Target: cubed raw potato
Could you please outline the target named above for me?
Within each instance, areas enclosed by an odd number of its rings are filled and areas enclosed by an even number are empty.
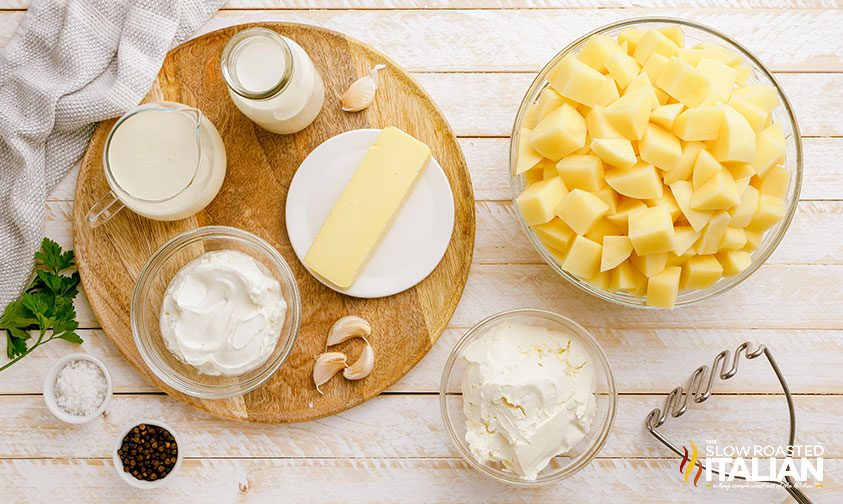
[[[750,231],[745,230],[745,235],[747,239],[747,243],[744,248],[744,251],[751,252],[755,251],[759,246],[761,242],[763,237],[763,233],[758,233]]]
[[[619,44],[626,44],[628,54],[632,55],[645,32],[639,28],[630,27],[622,30],[619,34],[617,40]]]
[[[668,130],[672,130],[677,117],[682,111],[685,106],[680,103],[674,103],[676,104],[661,105],[652,111],[650,117],[650,122]]]
[[[537,182],[531,185],[520,195],[516,198],[516,202],[527,225],[536,225],[548,222],[556,215],[556,211],[564,199],[568,192],[561,179],[555,176],[554,178]]]
[[[643,201],[636,199],[625,199],[619,203],[616,212],[606,217],[607,220],[624,229],[628,229],[628,218],[631,213],[649,208]]]
[[[586,127],[584,118],[571,106],[566,103],[548,114],[532,131],[530,138],[530,142],[533,148],[543,156],[554,161],[558,161],[565,156],[585,146],[586,136]]]
[[[731,218],[729,225],[733,227],[743,228],[749,225],[755,215],[758,208],[759,200],[759,191],[754,187],[748,186],[742,195],[740,204],[729,210]]]
[[[723,268],[714,255],[697,255],[688,260],[682,267],[682,270],[679,287],[683,290],[694,290],[707,288],[717,282],[723,275]]]
[[[600,270],[606,272],[616,267],[625,261],[630,256],[633,249],[630,239],[626,236],[604,236],[602,244],[603,248],[602,253]]]
[[[780,103],[779,97],[777,91],[772,87],[763,84],[753,83],[737,89],[733,92],[734,96],[742,98],[754,104],[769,113],[776,109]]]
[[[591,138],[614,139],[621,139],[626,138],[609,122],[605,112],[605,107],[599,105],[594,107],[586,117],[586,122],[588,133]]]
[[[696,231],[690,226],[674,226],[675,242],[675,247],[673,251],[675,255],[682,256],[691,249],[692,245],[698,240],[700,233]]]
[[[577,234],[559,218],[555,217],[547,223],[541,224],[534,227],[535,232],[542,243],[548,247],[562,252],[566,252]]]
[[[642,72],[647,74],[651,82],[655,82],[662,71],[669,58],[659,53],[653,53],[647,61],[642,67]]]
[[[521,128],[519,132],[518,147],[516,162],[516,174],[522,174],[534,167],[542,160],[542,156],[534,149],[530,143],[529,139],[531,132],[529,129]]]
[[[647,293],[647,305],[665,308],[673,308],[677,298],[681,272],[681,268],[678,266],[665,267],[665,270],[649,278]]]
[[[751,254],[746,251],[726,251],[717,254],[717,259],[723,267],[723,272],[724,276],[734,276],[740,273],[749,267],[752,262]]]
[[[562,104],[567,103],[572,106],[576,107],[576,103],[563,97],[551,87],[545,87],[541,92],[538,99],[535,104],[537,111],[537,122],[539,122],[551,112],[559,108]]]
[[[577,236],[574,240],[569,249],[562,264],[562,268],[566,271],[585,279],[589,279],[596,275],[599,271],[602,254],[602,245],[582,236]]]
[[[663,27],[656,29],[662,33],[670,39],[680,48],[684,47],[684,34],[681,28],[677,24]]]
[[[683,48],[679,50],[676,56],[686,62],[690,65],[694,67],[704,58],[706,57],[706,53],[700,49],[687,48]]]
[[[588,155],[592,153],[590,146],[591,141],[591,137],[586,133],[585,145],[579,149],[575,150],[569,155]]]
[[[609,290],[610,286],[611,276],[609,272],[598,272],[591,278],[586,281],[594,287],[600,290]]]
[[[746,230],[757,232],[761,232],[765,231],[783,219],[785,215],[786,211],[784,200],[780,198],[763,194],[760,193],[758,207],[756,212]]]
[[[592,193],[578,189],[574,189],[566,195],[556,210],[556,214],[579,235],[587,233],[607,212],[609,208],[602,200]]]
[[[605,66],[611,76],[622,90],[626,88],[631,81],[641,72],[641,67],[635,59],[623,52],[617,51],[606,61]]]
[[[609,209],[606,216],[608,216],[615,214],[619,203],[619,195],[611,187],[604,183],[594,194],[608,205]]]
[[[623,228],[614,224],[605,217],[597,222],[584,236],[594,241],[602,244],[605,237],[607,236],[620,235],[626,232]]]
[[[741,63],[743,59],[741,55],[722,46],[714,43],[698,43],[693,46],[693,49],[701,50],[706,57],[716,60],[731,66],[736,66]]]
[[[604,87],[604,91],[598,103],[596,106],[607,106],[612,103],[620,97],[620,92],[615,81],[611,76],[608,75],[603,77],[606,82]]]
[[[629,260],[633,267],[645,276],[649,278],[665,270],[668,254],[669,253],[661,253],[651,254],[644,256],[640,256],[634,253],[631,255]]]
[[[629,262],[625,261],[610,271],[610,289],[613,291],[624,291],[634,289],[637,284],[636,280],[638,272],[634,270]]]
[[[740,162],[753,163],[756,153],[756,134],[744,117],[731,106],[725,105],[723,109],[723,118],[718,137],[712,144],[710,151],[719,162]]]
[[[661,206],[655,206],[629,215],[629,237],[638,256],[671,251],[675,250],[675,235],[673,225],[673,220],[667,210]]]
[[[558,173],[556,169],[556,163],[548,159],[543,158],[537,166],[541,168],[543,172],[543,181],[551,178],[558,177]]]
[[[647,207],[651,207],[660,206],[665,208],[670,215],[673,222],[674,222],[684,215],[682,213],[668,186],[663,193],[662,198],[656,199],[646,200]]]
[[[703,231],[696,245],[697,253],[701,255],[713,254],[717,252],[720,244],[727,230],[731,218],[727,212],[723,210],[719,210],[714,213]]]
[[[712,178],[716,174],[724,168],[708,151],[704,150],[699,153],[699,154],[695,163],[692,178],[692,182],[694,190],[698,189]]]
[[[537,166],[529,170],[523,174],[525,183],[525,187],[529,187],[536,183],[543,180],[543,168],[537,165]]]
[[[621,51],[619,44],[610,36],[603,34],[596,34],[585,41],[580,51],[577,55],[577,59],[596,70],[601,71],[607,67],[607,62],[615,55]]]
[[[652,104],[651,95],[645,90],[637,90],[633,92],[628,92],[606,108],[604,112],[606,118],[612,126],[626,138],[630,140],[640,140],[643,136],[648,123]]]
[[[720,101],[724,102],[729,99],[732,94],[737,76],[737,70],[734,68],[722,62],[704,56],[696,65],[696,69],[708,78],[711,83],[711,94]]]
[[[592,150],[600,160],[612,166],[620,168],[627,168],[631,167],[638,161],[630,141],[626,139],[609,139],[593,138],[590,145]]]
[[[760,132],[757,137],[756,146],[756,156],[752,164],[755,171],[760,177],[764,177],[767,171],[778,164],[784,162],[786,150],[786,141],[779,125],[775,123]]]
[[[569,155],[559,161],[555,166],[558,175],[563,181],[569,190],[576,189],[581,189],[587,191],[595,191],[599,189],[603,186],[603,177],[604,173],[602,161],[597,157],[592,155]]]
[[[767,124],[770,118],[770,114],[758,106],[752,103],[740,96],[734,96],[726,102],[740,113],[747,121],[755,132],[761,131]]]
[[[687,141],[694,141],[713,140],[717,138],[723,118],[723,110],[721,106],[714,105],[712,106],[705,106],[686,110],[677,117],[672,130],[680,139]]]
[[[732,176],[736,183],[741,179],[747,179],[755,175],[755,171],[752,165],[748,163],[732,162],[728,162],[724,166]],[[745,185],[744,187],[739,187],[741,195],[742,193],[742,189],[745,189]],[[748,186],[748,181],[746,183]]]
[[[657,30],[647,30],[641,38],[637,45],[633,55],[635,59],[638,63],[643,65],[653,53],[658,53],[669,58],[677,54],[680,48],[672,40],[662,33]]]
[[[747,242],[745,230],[742,228],[728,227],[719,246],[719,250],[738,250],[743,249]]]
[[[530,130],[536,126],[539,121],[538,112],[538,108],[535,103],[529,105],[526,110],[522,119],[522,127]]]
[[[670,132],[654,124],[648,124],[646,130],[645,134],[638,145],[639,152],[641,159],[664,171],[669,171],[673,169],[677,166],[682,155],[682,149],[680,141]]]
[[[760,192],[763,194],[779,198],[783,198],[786,196],[790,182],[790,172],[782,167],[778,166],[769,170],[761,180]]]
[[[676,167],[668,172],[665,172],[663,178],[664,184],[669,185],[675,182],[689,180],[692,174],[694,165],[699,154],[704,148],[704,144],[700,142],[688,142],[683,144],[683,148],[682,155]]]
[[[701,232],[713,215],[712,211],[695,210],[691,205],[691,200],[693,192],[691,182],[685,181],[678,181],[669,185],[672,193],[683,214],[693,229],[698,232]]]
[[[668,256],[666,265],[667,267],[674,266],[681,266],[688,262],[692,258],[696,256],[696,255],[692,249],[689,253],[679,256],[673,253],[668,253]]]
[[[661,198],[663,193],[663,186],[655,167],[649,163],[640,162],[627,169],[615,168],[610,169],[605,172],[605,179],[607,184],[620,194],[631,198],[642,199],[654,199]]]
[[[587,107],[592,107],[598,103],[604,91],[605,82],[603,74],[574,57],[565,57],[559,64],[559,69],[550,82],[551,86],[561,95]]]
[[[695,107],[704,102],[711,92],[711,83],[705,75],[681,59],[672,57],[665,65],[655,84],[669,95],[688,107]]]
[[[749,77],[752,73],[753,69],[747,65],[743,64],[738,64],[740,65],[735,66],[737,73],[736,79],[736,83],[741,86],[745,85]]]
[[[628,85],[624,92],[626,95],[638,91],[644,91],[649,95],[650,103],[650,109],[653,110],[662,104],[659,99],[656,89],[645,72],[635,77]]]

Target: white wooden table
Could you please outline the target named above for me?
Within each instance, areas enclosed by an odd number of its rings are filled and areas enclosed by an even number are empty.
[[[797,442],[822,443],[826,450],[824,486],[806,491],[817,502],[843,502],[843,245],[843,6],[839,0],[699,0],[630,0],[233,0],[200,31],[256,20],[292,21],[325,26],[370,43],[410,70],[439,104],[456,131],[470,167],[477,200],[477,242],[473,268],[463,299],[448,328],[430,354],[407,376],[381,396],[347,412],[315,422],[293,425],[254,425],[217,420],[161,394],[124,361],[100,331],[83,295],[79,310],[85,342],[81,349],[105,360],[114,378],[115,397],[106,416],[82,427],[70,427],[50,417],[39,394],[45,369],[58,357],[80,348],[54,341],[0,376],[0,502],[81,502],[227,502],[250,499],[280,502],[539,502],[787,502],[784,491],[775,488],[728,491],[689,487],[680,480],[677,459],[643,430],[646,413],[697,366],[710,361],[716,353],[748,339],[767,343],[773,349],[795,395],[799,421]],[[796,220],[775,255],[750,280],[720,298],[671,313],[660,314],[622,309],[594,300],[564,284],[540,260],[519,229],[509,201],[507,174],[508,135],[519,101],[538,69],[556,52],[582,33],[612,21],[644,15],[666,15],[694,19],[726,32],[758,54],[777,75],[794,103],[804,138],[805,181]],[[541,491],[518,491],[492,483],[469,469],[450,444],[441,422],[436,391],[446,355],[465,329],[491,313],[514,307],[543,307],[569,315],[593,331],[609,354],[620,392],[615,430],[598,458],[584,471],[561,484]],[[724,443],[783,443],[786,425],[784,398],[765,363],[744,363],[736,379],[719,383],[711,401],[667,427],[675,441],[717,439]],[[166,488],[143,494],[126,487],[114,474],[110,457],[118,428],[140,417],[162,418],[179,430],[187,459],[179,475]],[[71,220],[75,179],[72,175],[48,198],[46,235],[72,247]],[[4,44],[21,20],[28,0],[0,0],[0,45]]]

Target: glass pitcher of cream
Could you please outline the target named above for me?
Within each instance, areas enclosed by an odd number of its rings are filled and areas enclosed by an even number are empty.
[[[305,50],[294,41],[275,32],[264,28],[249,28],[233,35],[223,50],[221,61],[222,75],[228,87],[230,97],[239,110],[257,124],[269,131],[280,134],[291,134],[302,130],[313,122],[321,110],[324,100],[324,85],[321,77]]]
[[[91,208],[87,215],[89,226],[96,227],[107,221],[125,207],[147,218],[165,221],[179,220],[195,214],[208,205],[218,193],[226,173],[226,155],[222,139],[214,126],[198,109],[174,102],[158,102],[143,105],[121,117],[112,128],[106,140],[103,155],[103,167],[110,191]]]

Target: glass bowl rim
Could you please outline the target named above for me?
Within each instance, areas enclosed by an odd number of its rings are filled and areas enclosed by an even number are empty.
[[[676,24],[698,30],[716,37],[738,51],[773,84],[780,99],[792,132],[792,139],[795,150],[795,179],[786,197],[792,198],[768,246],[753,258],[749,267],[737,275],[725,278],[709,287],[698,291],[695,297],[688,299],[677,299],[676,308],[691,305],[719,295],[739,285],[762,266],[778,247],[789,229],[798,207],[803,177],[803,151],[801,135],[793,108],[781,85],[769,69],[748,49],[728,35],[706,25],[685,19],[662,16],[644,16],[617,21],[594,29],[574,40],[553,56],[538,73],[525,93],[518,110],[510,137],[509,171],[511,198],[520,225],[533,247],[553,270],[573,286],[593,296],[618,305],[644,310],[665,310],[665,308],[646,305],[644,298],[634,300],[611,291],[597,288],[563,270],[556,260],[539,240],[534,230],[527,224],[517,206],[516,199],[519,195],[518,176],[514,172],[517,150],[516,142],[526,109],[546,80],[546,76],[556,63],[592,36],[625,27],[653,23]]]
[[[468,330],[451,350],[444,366],[440,382],[439,393],[440,412],[450,440],[465,461],[472,467],[487,476],[499,481],[516,487],[535,488],[551,485],[570,477],[584,468],[596,457],[607,441],[616,417],[618,397],[613,370],[604,349],[591,333],[572,319],[552,311],[532,308],[518,308],[497,313],[483,319]],[[515,475],[509,476],[502,471],[491,468],[477,461],[467,448],[463,440],[457,434],[449,416],[448,397],[456,394],[447,392],[455,364],[468,344],[474,341],[480,331],[500,322],[517,316],[535,316],[563,326],[571,330],[584,341],[600,363],[600,371],[605,377],[609,402],[606,417],[600,430],[595,436],[593,443],[573,462],[557,472],[543,477],[539,473],[539,479],[535,481],[520,479]]]
[[[184,231],[171,238],[157,249],[150,257],[141,269],[133,290],[130,308],[130,322],[134,343],[146,366],[154,376],[176,391],[194,397],[206,399],[222,399],[243,395],[261,386],[273,376],[287,360],[292,352],[299,333],[301,320],[301,305],[299,288],[293,272],[284,258],[274,247],[261,237],[247,231],[230,226],[210,225]],[[144,298],[153,280],[170,258],[185,246],[213,238],[231,240],[257,248],[277,267],[291,294],[287,301],[287,316],[291,318],[289,332],[284,342],[284,346],[273,361],[266,361],[249,373],[258,372],[248,380],[222,386],[197,385],[194,381],[187,382],[176,370],[168,372],[161,370],[141,339],[140,333],[142,324],[138,321],[140,311],[147,303]],[[279,342],[284,335],[279,333]]]

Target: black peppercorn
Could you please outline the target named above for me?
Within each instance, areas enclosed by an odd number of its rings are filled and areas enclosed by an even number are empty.
[[[118,455],[123,465],[123,470],[139,480],[154,481],[166,477],[173,469],[177,460],[178,452],[178,447],[172,433],[161,427],[155,425],[139,424],[131,429],[123,439],[118,451]]]

